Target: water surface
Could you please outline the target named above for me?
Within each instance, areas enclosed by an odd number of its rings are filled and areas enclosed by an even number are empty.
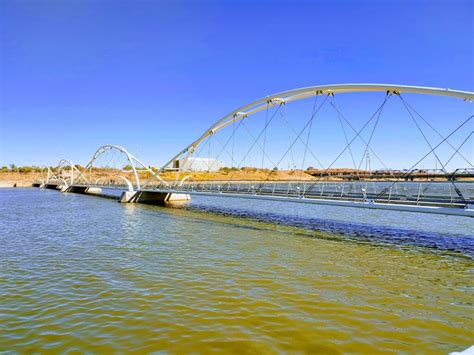
[[[357,210],[335,213],[332,207],[309,212],[296,206],[224,204],[216,199],[197,199],[186,209],[120,204],[113,200],[34,189],[1,189],[0,197],[0,350],[35,351],[131,351],[209,352],[215,350],[238,353],[274,353],[296,351],[311,353],[378,352],[445,353],[466,348],[473,342],[472,241],[472,220],[408,214],[371,216]]]

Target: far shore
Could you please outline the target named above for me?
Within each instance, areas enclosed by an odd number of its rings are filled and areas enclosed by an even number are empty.
[[[356,172],[343,169],[333,169],[330,176],[316,176],[311,170],[312,176],[308,171],[298,170],[287,170],[271,171],[267,169],[243,168],[245,169],[223,170],[215,172],[182,172],[178,174],[170,171],[160,174],[161,178],[166,181],[180,181],[185,178],[188,183],[197,183],[209,181],[218,182],[236,181],[247,182],[288,182],[292,181],[315,182],[341,182],[358,181],[348,179],[347,173],[353,177],[358,176]],[[27,187],[31,187],[35,181],[41,180],[41,175],[37,172],[0,171],[0,188]],[[106,181],[119,183],[118,174],[126,177],[132,182],[134,179],[131,171],[125,171],[101,169],[94,174],[96,178]],[[361,178],[363,180],[374,182],[381,181],[402,181],[404,180],[391,177],[379,179],[373,177],[368,179]],[[447,181],[446,179],[440,178],[430,179],[419,176],[414,180],[419,182],[440,181]],[[473,178],[467,176],[457,179],[458,182],[473,182]],[[149,180],[152,174],[139,172],[140,179]]]

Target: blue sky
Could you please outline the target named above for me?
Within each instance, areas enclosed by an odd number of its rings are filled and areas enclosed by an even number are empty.
[[[6,0],[0,2],[1,44],[1,98],[0,165],[54,164],[64,157],[85,165],[97,147],[106,143],[122,144],[148,164],[158,165],[182,148],[223,115],[252,100],[283,90],[319,84],[358,82],[390,83],[442,87],[474,91],[473,40],[473,1],[126,1],[78,1]],[[389,139],[394,132],[385,132],[381,138]],[[439,117],[438,122],[443,129],[443,120]]]

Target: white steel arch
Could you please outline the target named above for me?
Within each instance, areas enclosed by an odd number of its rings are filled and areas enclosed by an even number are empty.
[[[75,167],[72,161],[68,159],[61,159],[58,164],[57,167],[57,174],[59,181],[63,183],[65,186],[65,188],[74,184],[74,169]],[[62,177],[62,172],[67,165],[70,169],[69,174],[69,185],[67,180]]]
[[[72,161],[68,159],[61,159],[58,164],[57,167],[57,172],[58,178],[63,181],[66,185],[67,188],[69,186],[68,185],[67,181],[63,178],[62,177],[62,170],[63,170],[65,166],[69,166],[70,172],[69,185],[73,185],[74,183],[74,171],[77,170],[74,165]]]
[[[52,177],[54,177],[54,175],[51,170],[49,166],[45,165],[41,165],[39,173],[38,171],[35,177],[33,184],[38,184],[40,188],[47,184]]]
[[[125,177],[120,175],[115,175],[119,178],[124,181],[127,186],[128,191],[133,192],[134,190],[133,185],[130,180]],[[101,180],[102,180],[105,178],[103,177],[95,180],[94,184],[96,185],[100,185]]]
[[[439,88],[415,86],[384,84],[334,84],[330,85],[320,85],[290,90],[278,93],[261,98],[234,110],[220,119],[213,125],[206,130],[201,136],[181,151],[168,161],[159,169],[158,173],[161,172],[171,165],[175,160],[186,154],[189,156],[193,153],[198,145],[208,137],[229,125],[267,108],[268,103],[282,104],[320,95],[331,95],[339,93],[364,92],[384,92],[392,94],[409,93],[444,96],[458,98],[471,103],[474,99],[474,93],[466,91],[454,90],[446,88]]]
[[[70,159],[61,159],[56,167],[57,172],[56,170],[57,175],[56,178],[65,183],[66,183],[66,187],[73,185],[74,185],[75,179],[78,176],[83,178],[86,184],[88,181],[86,177],[76,166]],[[62,172],[66,166],[69,167],[70,170],[69,183],[66,178],[65,180],[62,176]]]
[[[132,168],[132,170],[135,180],[138,191],[141,187],[141,185],[137,169],[136,167],[137,163],[143,167],[146,171],[152,174],[152,176],[156,176],[161,182],[165,183],[165,181],[163,180],[150,169],[150,168],[137,158],[126,150],[123,146],[108,144],[102,146],[98,148],[91,159],[86,166],[86,169],[91,169],[95,160],[100,156],[108,151],[112,150],[116,150],[120,152],[125,155]]]

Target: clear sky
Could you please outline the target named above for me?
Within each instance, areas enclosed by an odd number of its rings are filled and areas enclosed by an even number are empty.
[[[473,2],[469,0],[423,1],[201,1],[46,0],[0,0],[1,46],[1,100],[0,165],[54,164],[64,156],[84,165],[98,146],[107,143],[122,144],[143,160],[154,165],[164,162],[223,115],[252,100],[283,90],[319,84],[360,82],[389,83],[442,87],[474,91],[474,64]]]

